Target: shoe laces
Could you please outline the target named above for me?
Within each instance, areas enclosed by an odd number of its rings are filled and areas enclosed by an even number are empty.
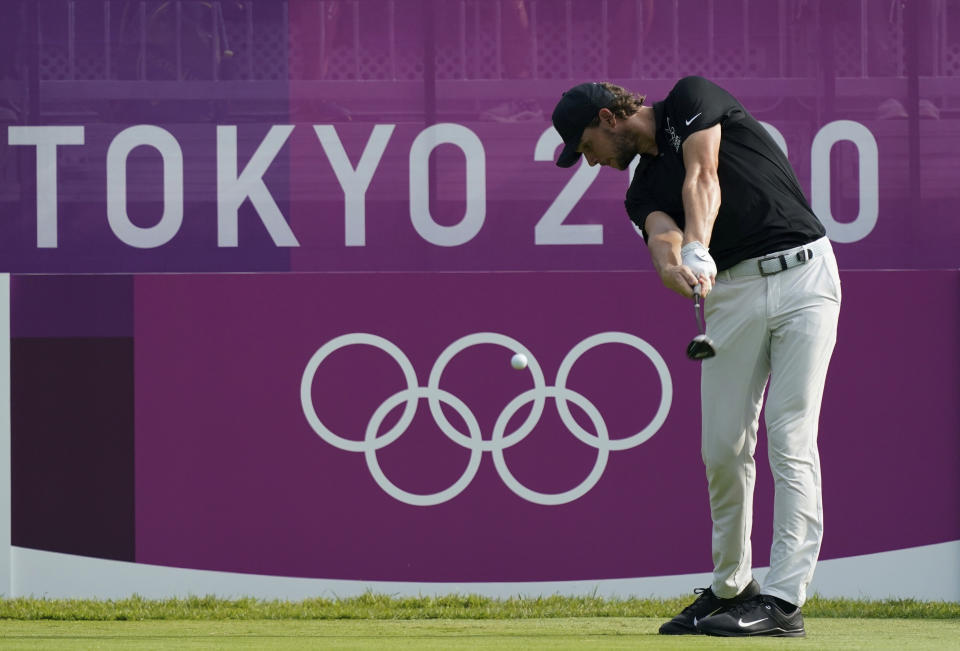
[[[698,607],[703,601],[714,596],[710,587],[706,588],[695,588],[694,593],[698,595],[694,602],[683,609],[682,613],[684,614],[692,611]]]
[[[759,595],[735,604],[726,611],[734,616],[739,617],[749,611],[758,607],[769,607]]]

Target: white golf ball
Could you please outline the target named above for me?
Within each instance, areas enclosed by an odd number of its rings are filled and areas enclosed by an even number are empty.
[[[528,361],[525,355],[519,353],[515,353],[511,359],[511,365],[513,369],[520,370],[526,368]]]

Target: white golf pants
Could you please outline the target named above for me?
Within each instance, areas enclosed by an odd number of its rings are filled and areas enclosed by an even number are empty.
[[[701,385],[702,407],[702,455],[708,480],[712,519],[713,591],[719,597],[730,598],[746,587],[752,577],[751,536],[757,431],[765,386],[770,384],[764,413],[770,464],[775,485],[774,528],[769,570],[761,591],[802,606],[818,558],[823,528],[820,469],[817,445],[818,422],[827,368],[835,344],[841,293],[837,264],[827,238],[814,242],[816,253],[810,261],[769,276],[745,275],[756,262],[747,262],[718,274],[716,285],[704,303],[708,335],[714,342],[717,355],[702,362]]]

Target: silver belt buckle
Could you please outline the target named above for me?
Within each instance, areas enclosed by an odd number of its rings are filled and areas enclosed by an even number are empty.
[[[791,265],[788,262],[788,254],[774,254],[758,259],[758,265],[759,271],[761,276],[769,276],[789,269]],[[805,246],[794,255],[789,256],[796,260],[798,264],[806,264],[813,256],[813,251]],[[763,263],[771,260],[775,260],[779,261],[779,268],[771,271],[764,271]]]
[[[767,276],[775,274],[788,269],[786,258],[783,254],[775,254],[758,259],[758,268],[761,276]],[[765,271],[764,266],[764,262],[770,261],[773,260],[779,260],[779,268],[772,271]]]

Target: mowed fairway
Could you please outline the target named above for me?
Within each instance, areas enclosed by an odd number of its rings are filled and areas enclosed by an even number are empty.
[[[728,649],[898,649],[960,649],[960,621],[953,619],[867,619],[811,618],[807,620],[807,639],[726,639],[697,636],[668,637],[656,635],[661,618],[603,617],[579,617],[571,618],[466,620],[460,619],[406,620],[355,620],[133,621],[0,621],[0,649],[300,649],[305,648],[344,649],[672,649],[721,648]]]

